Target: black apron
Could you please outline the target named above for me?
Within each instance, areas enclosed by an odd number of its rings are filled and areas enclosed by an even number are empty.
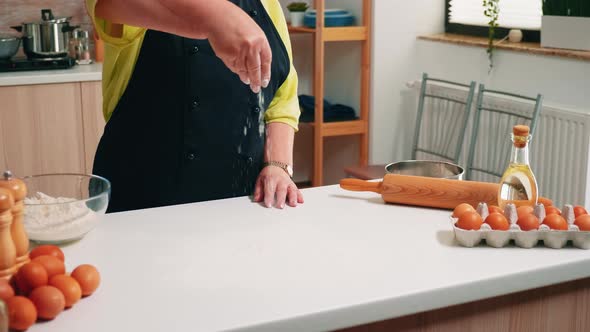
[[[112,185],[111,198],[107,212],[121,211],[249,195],[253,190],[255,181],[262,166],[264,146],[264,119],[258,96],[233,73],[223,63],[214,53],[208,41],[191,39],[157,31],[147,30],[130,82],[106,126],[95,156],[93,173],[109,179]],[[263,110],[268,107],[278,89],[286,79],[290,70],[290,62],[286,48],[260,0],[231,0],[252,17],[265,33],[272,51],[271,82],[262,92]]]

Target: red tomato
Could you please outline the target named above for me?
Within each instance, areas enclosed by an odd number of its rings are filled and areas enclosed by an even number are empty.
[[[48,255],[53,256],[59,259],[63,262],[65,262],[65,258],[64,254],[60,248],[56,246],[52,245],[42,245],[33,249],[29,254],[30,259],[32,260],[39,256]]]

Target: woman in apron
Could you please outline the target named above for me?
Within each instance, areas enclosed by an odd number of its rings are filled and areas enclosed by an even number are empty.
[[[113,212],[249,195],[266,206],[296,206],[304,201],[292,178],[292,159],[293,137],[298,125],[297,76],[291,60],[291,49],[285,22],[278,0],[163,0],[87,0],[87,6],[98,33],[105,43],[105,58],[103,68],[103,108],[107,122],[95,156],[93,173],[111,180],[112,190],[108,212]]]

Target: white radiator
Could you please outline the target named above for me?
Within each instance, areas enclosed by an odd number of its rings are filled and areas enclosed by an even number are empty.
[[[567,203],[580,204],[590,207],[590,115],[549,106],[543,106],[537,125],[535,134],[531,142],[530,161],[538,183],[540,195],[553,199],[556,205],[561,206]],[[500,128],[496,123],[489,125],[494,122],[494,112],[490,117],[486,111],[486,116],[481,118],[480,133],[485,130],[496,131],[497,140],[485,142],[476,153],[486,154],[485,144],[501,144],[508,140],[511,126],[507,125]],[[530,109],[531,105],[505,97],[486,97],[484,104],[490,107],[507,107],[517,112]],[[476,92],[468,126],[466,130],[464,144],[459,164],[466,165],[470,142],[472,124],[475,112],[477,96]],[[465,93],[446,86],[437,86],[431,85],[431,89],[436,90],[437,94],[441,94],[454,98]],[[499,178],[474,173],[475,180],[492,182],[499,181]],[[427,128],[436,122],[425,120],[423,124],[423,135],[432,132],[437,132],[436,128]],[[419,84],[413,82],[408,84],[416,93],[416,97],[419,92]],[[428,105],[430,107],[437,107],[436,103],[441,102],[440,108],[446,108],[445,101],[437,101]],[[507,166],[507,154],[506,161],[502,161],[503,167]]]

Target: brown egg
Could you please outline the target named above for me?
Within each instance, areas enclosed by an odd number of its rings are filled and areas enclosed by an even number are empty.
[[[48,276],[47,272],[44,267],[40,264],[36,262],[30,262],[25,264],[18,270],[16,279],[16,283],[19,290],[22,294],[28,294],[29,291],[40,286],[47,285],[48,281]]]
[[[55,287],[46,285],[34,289],[29,296],[30,299],[33,303],[37,309],[38,317],[43,319],[50,320],[56,317],[60,313],[64,310],[65,306],[65,298],[61,291]]]
[[[561,215],[561,210],[553,206],[546,206],[545,209],[546,215],[556,214],[557,215]]]
[[[483,220],[482,218],[477,212],[473,211],[465,211],[460,217],[456,224],[456,226],[462,229],[469,230],[479,230],[482,224],[483,224]]]
[[[41,255],[43,256],[38,256],[31,261],[41,264],[47,272],[48,278],[52,277],[59,274],[65,274],[65,265],[63,261],[56,257],[51,255]]]
[[[523,231],[536,230],[539,228],[539,219],[533,214],[525,214],[521,216],[518,219],[517,223]]]
[[[503,214],[504,212],[500,207],[492,205],[491,204],[488,208],[489,213],[498,213]]]
[[[485,223],[487,223],[494,230],[507,230],[511,227],[507,219],[504,215],[500,213],[495,212],[493,213],[492,213],[486,218]]]
[[[590,231],[590,215],[586,214],[585,214],[578,216],[575,220],[574,224],[579,227],[580,230],[583,231]]]
[[[100,275],[97,269],[93,266],[88,264],[84,264],[79,266],[71,272],[71,276],[78,281],[82,291],[82,295],[85,296],[91,295],[98,287],[100,283]]]
[[[463,204],[459,204],[454,210],[452,216],[456,218],[459,218],[463,213],[468,212],[475,212],[475,210],[470,204],[466,203],[461,203]]]
[[[521,206],[517,208],[517,212],[518,218],[522,217],[523,215],[532,214],[533,214],[534,210],[532,206],[531,206],[525,205],[527,206]]]
[[[21,296],[14,296],[6,301],[8,311],[9,321],[9,327],[13,330],[23,331],[27,329],[34,324],[37,319],[37,312],[35,307],[33,303],[28,298]]]
[[[14,296],[15,296],[15,293],[13,288],[10,284],[8,280],[2,279],[0,279],[0,300],[5,301]]]
[[[561,215],[554,213],[547,215],[543,222],[543,224],[547,225],[550,229],[555,230],[568,230],[568,223]]]
[[[51,278],[49,282],[49,285],[53,286],[60,290],[63,294],[65,298],[65,307],[68,308],[72,306],[81,299],[82,293],[81,287],[75,279],[69,276],[61,274],[62,275],[56,275]]]
[[[582,215],[587,215],[588,213],[586,209],[582,206],[575,206],[574,208],[574,212],[575,218],[577,218]]]

